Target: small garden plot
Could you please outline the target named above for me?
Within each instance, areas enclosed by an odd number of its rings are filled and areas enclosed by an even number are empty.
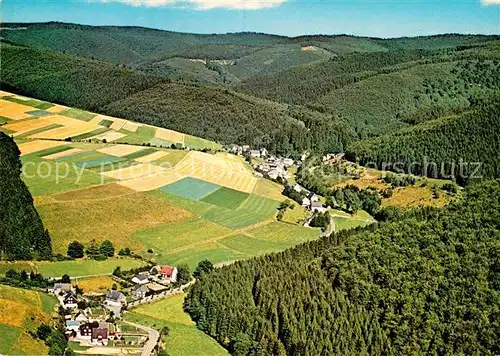
[[[133,236],[148,248],[152,248],[156,255],[163,255],[176,249],[180,249],[190,245],[198,245],[217,238],[231,232],[229,229],[203,219],[187,220],[168,224],[160,226],[137,232]]]
[[[61,112],[60,115],[62,115],[81,120],[86,121],[88,121],[97,116],[97,114],[92,113],[82,110],[74,108],[72,108]]]
[[[221,187],[218,185],[201,180],[189,177],[185,178],[161,188],[163,192],[180,196],[188,199],[195,200],[199,200],[207,196],[216,191]]]
[[[250,194],[239,191],[224,187],[220,188],[211,194],[200,200],[211,204],[218,206],[230,209],[235,209],[239,207],[243,202],[243,201],[249,197]]]

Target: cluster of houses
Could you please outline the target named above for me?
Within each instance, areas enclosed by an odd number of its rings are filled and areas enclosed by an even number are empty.
[[[313,212],[317,212],[322,213],[326,212],[328,209],[320,200],[318,195],[313,192],[308,192],[299,185],[297,184],[293,187],[296,192],[303,194],[305,193],[305,195],[303,199],[302,200],[302,204],[301,204],[304,208],[309,210]]]
[[[78,298],[71,283],[56,283],[50,291],[56,296],[60,304],[68,313],[64,317],[66,333],[76,341],[84,342],[89,345],[107,345],[110,337],[109,328],[109,323],[102,320],[102,316],[93,318],[92,315],[92,309],[88,307],[83,310],[78,310]]]
[[[267,177],[275,181],[279,177],[284,179],[288,179],[293,175],[286,169],[294,165],[294,160],[290,158],[274,157],[276,156],[271,155],[262,163],[257,164],[253,167],[257,172],[257,176]]]
[[[59,302],[60,306],[66,310],[65,321],[66,334],[75,341],[91,346],[104,346],[108,345],[108,340],[114,339],[115,333],[110,331],[110,325],[106,320],[106,312],[102,315],[92,315],[92,308],[87,308],[80,310],[78,306],[79,298],[72,284],[68,283],[56,283],[49,291],[55,295]],[[134,276],[131,280],[134,284],[130,291],[131,297],[136,300],[146,298],[147,296],[154,295],[167,290],[169,284],[176,282],[178,271],[176,267],[166,265],[162,266],[154,266],[148,271],[142,272]],[[104,299],[101,304],[104,308],[108,309],[118,315],[122,308],[127,307],[127,298],[122,292],[115,290],[110,290],[106,294]]]
[[[155,266],[151,268],[149,272],[142,272],[134,276],[131,281],[135,284],[131,291],[131,294],[138,299],[142,299],[150,295],[165,291],[168,285],[177,281],[177,277],[178,271],[176,267],[165,265],[163,266]]]

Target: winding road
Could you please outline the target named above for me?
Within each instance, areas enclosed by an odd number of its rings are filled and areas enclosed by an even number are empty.
[[[151,328],[138,324],[127,321],[124,320],[123,322],[130,325],[142,330],[146,331],[148,334],[148,340],[143,347],[142,351],[141,356],[148,356],[152,355],[154,349],[159,340],[160,336],[159,332]]]

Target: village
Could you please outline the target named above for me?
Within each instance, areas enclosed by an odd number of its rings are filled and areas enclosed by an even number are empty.
[[[131,288],[112,289],[103,294],[82,294],[78,287],[70,283],[56,283],[47,291],[56,297],[59,303],[59,314],[64,320],[65,333],[69,341],[77,345],[76,349],[100,348],[115,349],[112,353],[118,349],[127,348],[127,353],[150,354],[158,342],[159,336],[158,332],[150,328],[123,320],[122,316],[129,308],[175,294],[182,293],[195,279],[183,285],[178,285],[178,271],[176,267],[165,265],[156,265],[147,270],[138,272],[130,277],[122,277]]]

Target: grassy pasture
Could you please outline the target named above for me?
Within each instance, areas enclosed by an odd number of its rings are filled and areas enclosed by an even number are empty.
[[[274,200],[281,201],[285,200],[285,198],[281,193],[283,190],[283,186],[266,179],[258,179],[256,186],[254,188],[253,193],[262,196],[269,198]]]
[[[172,150],[166,150],[169,154],[151,163],[157,164],[155,165],[160,165],[165,168],[171,167],[175,167],[179,162],[187,156],[188,152],[183,150],[174,150],[170,149]]]
[[[84,188],[104,183],[112,182],[113,180],[102,176],[95,171],[76,169],[70,165],[68,166],[55,161],[45,160],[37,156],[37,154],[31,154],[22,157],[23,169],[23,173],[22,178],[28,187],[33,196],[49,195],[72,190]]]
[[[171,204],[183,209],[191,213],[195,217],[200,217],[208,210],[212,207],[212,205],[198,201],[183,198],[179,196],[166,193],[161,189],[151,191],[144,193],[164,200]]]
[[[342,217],[333,217],[334,222],[335,226],[335,231],[345,230],[368,225],[369,221],[365,220],[361,220]]]
[[[134,233],[134,237],[143,244],[147,248],[152,248],[158,259],[174,250],[185,248],[191,245],[195,246],[217,238],[231,232],[231,230],[203,219],[196,219],[194,220],[186,220],[147,229]]]
[[[0,332],[2,336],[0,338],[0,353],[17,355],[22,354],[43,354],[47,352],[47,348],[42,341],[34,339],[26,332],[34,329],[43,322],[50,322],[51,318],[50,315],[56,303],[55,298],[40,292],[0,285]]]
[[[85,259],[70,261],[46,262],[37,262],[36,267],[37,269],[43,276],[60,277],[64,274],[68,274],[70,277],[74,277],[96,275],[111,274],[116,267],[119,266],[124,270],[135,268],[142,266],[144,264],[140,260],[118,257],[120,258],[112,258],[102,261],[89,260]]]
[[[218,190],[221,187],[212,183],[190,177],[186,177],[176,182],[170,184],[160,189],[165,193],[177,195],[181,197],[193,200],[199,200],[205,197]]]
[[[153,146],[168,148],[171,147],[172,144],[176,144],[175,143],[167,140],[155,137],[148,142]]]
[[[247,231],[246,233],[251,236],[259,239],[270,240],[281,242],[289,246],[292,246],[304,242],[316,239],[318,238],[320,233],[319,229],[313,228],[309,228],[290,224],[281,222],[273,222],[266,225]]]
[[[74,108],[72,108],[65,110],[58,114],[64,116],[65,116],[85,121],[89,121],[98,115],[93,113],[92,113],[82,110]]]
[[[174,356],[194,355],[201,356],[205,356],[228,355],[227,351],[223,348],[213,339],[201,331],[197,329],[195,324],[183,310],[183,306],[184,294],[169,297],[153,303],[137,307],[125,315],[125,319],[155,328],[159,329],[165,325],[169,327],[169,334],[164,340],[168,354]]]
[[[150,140],[154,138],[155,132],[155,128],[147,126],[139,126],[136,132],[132,132],[121,128],[118,132],[128,136],[119,139],[120,142],[132,144],[136,144],[140,145],[145,143],[150,142]]]
[[[270,217],[271,214],[268,214],[264,212],[253,211],[249,211],[238,209],[239,210],[234,210],[213,206],[208,211],[203,214],[203,218],[214,222],[218,224],[226,227],[232,229],[240,229],[252,225],[256,224]]]
[[[184,140],[184,145],[191,148],[201,150],[205,148],[209,149],[216,150],[221,148],[221,145],[211,141],[189,135],[185,135]]]
[[[125,158],[128,160],[133,160],[137,158],[143,157],[147,155],[151,154],[157,151],[153,148],[146,148],[124,156],[122,157]]]
[[[266,239],[260,239],[246,235],[235,235],[224,238],[218,241],[220,244],[235,251],[239,252],[247,257],[251,257],[258,256],[263,254],[281,251],[293,246],[293,244],[288,244],[281,241],[278,241]]]
[[[235,209],[239,207],[250,195],[247,193],[224,187],[221,188],[206,196],[201,201],[215,205],[221,207],[231,209]]]
[[[105,186],[94,187],[89,191],[84,189],[70,193],[73,200],[68,200],[68,195],[45,197],[36,200],[35,204],[41,216],[45,226],[51,231],[54,252],[66,253],[67,244],[75,239],[87,245],[93,239],[99,242],[108,239],[112,241],[116,248],[128,247],[134,250],[141,250],[143,246],[138,240],[131,238],[134,232],[173,222],[190,218],[191,214],[184,210],[174,206],[162,199],[142,193],[130,191],[130,194],[120,195],[124,188]],[[88,199],[91,194],[101,194],[100,199]],[[118,190],[116,194],[111,191]]]

